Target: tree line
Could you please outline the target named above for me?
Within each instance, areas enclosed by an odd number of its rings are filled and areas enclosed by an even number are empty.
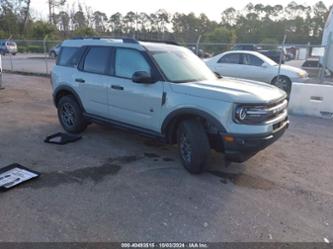
[[[193,13],[186,14],[182,13],[171,14],[162,9],[152,13],[130,11],[125,14],[117,12],[109,16],[104,12],[92,10],[89,6],[78,4],[69,7],[65,0],[46,0],[48,4],[48,20],[41,20],[31,17],[31,0],[0,0],[0,38],[27,39],[42,39],[47,35],[49,39],[59,40],[75,36],[111,36],[118,37],[125,36],[136,37],[142,39],[153,39],[175,40],[182,42],[195,43],[200,36],[202,42],[225,43],[280,43],[285,33],[288,37],[288,43],[320,43],[326,19],[332,6],[326,6],[321,0],[312,6],[299,4],[294,1],[285,6],[280,5],[248,4],[241,10],[230,8],[223,10],[219,21],[211,20],[204,13],[197,15]]]

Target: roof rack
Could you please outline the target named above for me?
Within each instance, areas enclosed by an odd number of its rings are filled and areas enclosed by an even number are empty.
[[[123,41],[123,43],[130,43],[137,44],[139,43],[136,39],[132,38],[124,37],[126,38],[118,38],[105,36],[100,37],[94,36],[91,37],[87,36],[83,37],[79,36],[80,37],[75,37],[71,38],[72,40],[76,40],[93,39],[97,40],[104,39],[113,39],[117,40],[118,39]]]
[[[123,42],[126,43],[130,43],[139,44],[139,42],[134,38],[122,38]]]
[[[123,41],[123,43],[126,43],[139,44],[139,42],[137,39],[128,37],[123,38],[107,37],[98,37],[94,36],[92,37],[74,37],[70,39],[75,40],[93,39],[97,40],[104,39],[119,39]],[[148,40],[144,39],[139,41],[146,42],[163,43],[168,44],[175,45],[179,46],[180,44],[179,45],[176,41],[166,40]]]
[[[175,45],[179,46],[180,44],[175,41],[169,40],[141,40],[139,41],[147,42],[162,43],[173,45]]]

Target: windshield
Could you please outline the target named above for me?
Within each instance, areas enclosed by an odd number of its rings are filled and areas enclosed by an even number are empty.
[[[16,43],[9,41],[7,41],[7,46],[16,46]]]
[[[271,59],[266,55],[264,54],[259,53],[256,55],[266,63],[272,66],[274,66],[278,65],[276,62]]]
[[[203,61],[189,50],[184,48],[177,48],[175,49],[169,49],[157,51],[151,51],[153,57],[159,66],[166,77],[168,81],[176,83],[182,83],[195,81],[210,80],[214,80],[217,78],[213,72],[209,69]]]

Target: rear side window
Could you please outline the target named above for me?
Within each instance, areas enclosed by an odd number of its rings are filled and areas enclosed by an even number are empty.
[[[108,47],[91,47],[88,52],[85,58],[83,69],[84,71],[94,73],[101,74],[105,74],[108,67],[111,49]]]
[[[75,47],[62,47],[62,48],[57,61],[57,65],[71,67],[73,67],[79,63],[81,53],[79,53],[79,48]]]
[[[131,49],[127,49],[119,48],[116,50],[115,67],[115,75],[119,77],[128,78],[132,78],[133,74],[138,71],[144,71],[150,73],[151,73],[151,69],[149,64],[143,55],[138,51]]]
[[[236,53],[231,53],[233,54],[228,54],[223,56],[218,62],[218,63],[233,64],[240,64],[240,54]]]

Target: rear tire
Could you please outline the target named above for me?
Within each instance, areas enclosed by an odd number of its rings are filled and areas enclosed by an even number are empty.
[[[195,174],[199,174],[203,172],[206,163],[209,156],[210,148],[209,141],[205,130],[203,126],[199,121],[193,119],[182,121],[182,123],[179,126],[177,133],[177,138],[180,157],[182,162],[184,166],[190,173]]]
[[[292,84],[291,80],[288,77],[284,76],[276,76],[272,81],[272,85],[273,85],[281,89],[282,90],[284,90],[287,94],[289,96],[291,92]]]
[[[63,96],[59,101],[58,106],[57,104],[58,114],[58,118],[60,123],[64,129],[66,131],[70,133],[80,133],[84,131],[87,127],[88,123],[84,117],[81,109],[79,105],[73,96]]]

